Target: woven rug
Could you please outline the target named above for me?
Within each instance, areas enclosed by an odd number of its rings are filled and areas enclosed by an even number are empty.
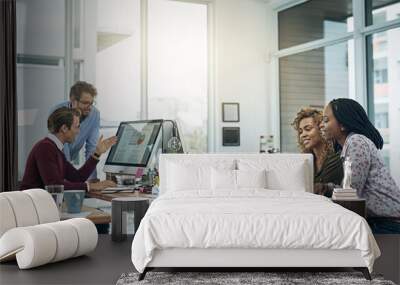
[[[373,281],[366,280],[361,272],[148,272],[144,280],[138,281],[139,273],[132,273],[122,274],[116,284],[119,285],[136,285],[155,284],[159,285],[168,284],[177,284],[181,285],[188,284],[219,284],[228,285],[235,284],[239,285],[246,284],[269,284],[273,285],[282,284],[286,285],[293,284],[305,284],[338,285],[363,284],[396,285],[391,281],[385,280],[380,276],[376,276],[372,275]]]

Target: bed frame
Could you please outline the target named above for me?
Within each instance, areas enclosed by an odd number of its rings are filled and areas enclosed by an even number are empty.
[[[152,260],[145,269],[139,276],[139,280],[143,280],[147,272],[157,268],[228,268],[237,269],[237,271],[246,271],[246,269],[263,268],[287,268],[289,272],[291,268],[339,268],[348,267],[361,272],[368,281],[372,279],[359,250],[337,250],[315,249],[239,249],[235,248],[219,249],[214,249],[172,248],[170,249],[156,250]]]

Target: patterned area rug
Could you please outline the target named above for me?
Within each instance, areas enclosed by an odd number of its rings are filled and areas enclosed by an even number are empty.
[[[122,274],[116,285],[136,285],[155,284],[159,285],[168,284],[177,284],[181,285],[188,284],[217,284],[230,285],[235,284],[239,285],[246,284],[268,284],[279,285],[283,284],[287,285],[292,284],[305,284],[338,285],[363,284],[396,285],[391,281],[385,280],[380,276],[376,276],[372,275],[373,281],[366,280],[361,273],[357,272],[148,272],[144,280],[138,281],[139,273],[134,273]]]

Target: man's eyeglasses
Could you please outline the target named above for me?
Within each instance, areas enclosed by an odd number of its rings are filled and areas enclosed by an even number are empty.
[[[95,106],[96,104],[96,102],[95,101],[87,102],[82,101],[78,101],[79,103],[85,106]]]

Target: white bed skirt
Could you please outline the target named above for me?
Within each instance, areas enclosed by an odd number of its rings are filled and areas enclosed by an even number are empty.
[[[365,267],[367,266],[361,255],[360,250],[339,250],[317,249],[220,249],[215,249],[172,248],[163,250],[155,249],[154,256],[146,267]]]

